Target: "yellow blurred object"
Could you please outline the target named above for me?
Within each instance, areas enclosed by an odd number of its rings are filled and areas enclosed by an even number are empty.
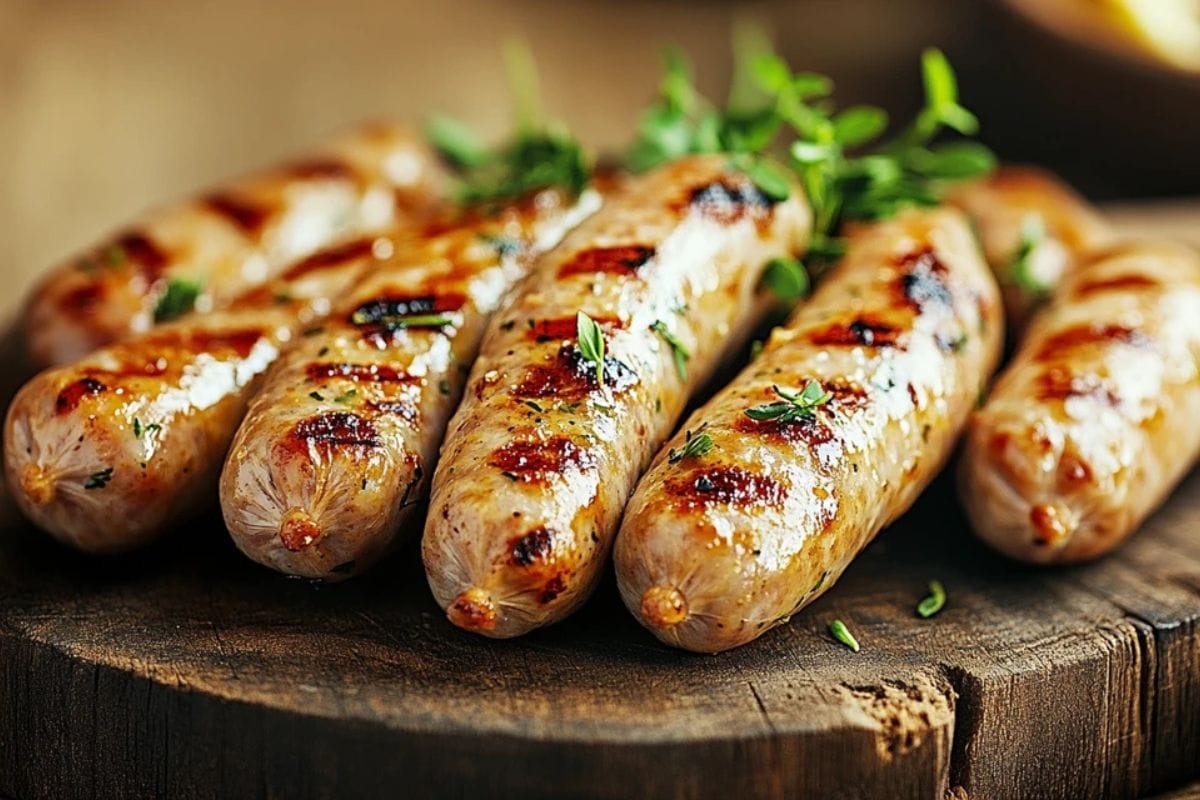
[[[1099,0],[1122,31],[1133,38],[1152,55],[1183,69],[1200,71],[1200,0]]]

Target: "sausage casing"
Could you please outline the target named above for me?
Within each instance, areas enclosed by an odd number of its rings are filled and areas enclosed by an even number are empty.
[[[864,226],[851,237],[847,255],[733,382],[692,415],[643,476],[627,508],[615,548],[616,576],[623,600],[639,621],[665,642],[694,651],[717,652],[748,642],[780,623],[830,587],[858,552],[885,526],[906,510],[942,465],[999,356],[1003,331],[998,292],[963,216],[951,210],[909,210],[889,221]],[[746,411],[783,401],[775,386],[792,395],[812,381],[822,401],[786,417],[755,419]],[[690,436],[710,438],[713,447],[702,454],[684,455]]]
[[[451,421],[435,477],[423,544],[426,572],[435,597],[455,625],[491,636],[510,637],[565,617],[587,597],[604,568],[620,514],[638,475],[683,410],[688,397],[732,348],[740,344],[758,318],[757,284],[765,261],[801,249],[811,218],[798,190],[780,202],[770,200],[723,156],[688,157],[633,180],[546,256],[492,320],[468,382],[465,400]],[[598,326],[605,346],[601,369],[576,336],[582,311]]]
[[[546,190],[496,213],[472,214],[448,224],[431,225],[422,238],[379,267],[348,296],[337,312],[290,350],[272,370],[235,438],[221,479],[221,502],[226,524],[238,547],[255,561],[290,574],[334,581],[363,571],[387,549],[424,494],[448,418],[461,397],[467,369],[475,357],[485,323],[514,281],[524,274],[533,254],[554,245],[568,229],[599,207],[600,194],[590,190],[574,201],[557,190]]]
[[[1074,263],[1084,254],[1112,243],[1113,233],[1104,218],[1070,187],[1049,172],[1026,166],[1004,166],[981,180],[966,183],[951,192],[947,200],[968,215],[978,236],[986,259],[1000,284],[1006,312],[1008,336],[1015,341],[1025,329],[1033,315],[1065,278]],[[1031,224],[1038,231],[1028,253],[1022,254],[1026,231]]]
[[[5,426],[5,468],[9,489],[21,510],[37,525],[61,541],[90,552],[116,552],[137,548],[165,532],[173,523],[212,501],[223,457],[261,375],[302,327],[328,312],[330,301],[352,285],[371,262],[393,246],[389,238],[362,239],[312,256],[289,269],[285,276],[250,292],[223,310],[179,320],[97,350],[74,364],[45,370],[24,386],[10,405]]]
[[[1200,454],[1200,370],[1200,258],[1180,245],[1133,243],[1097,253],[1072,271],[1049,306],[1036,316],[1017,353],[996,384],[985,405],[972,416],[959,473],[961,495],[976,533],[993,547],[1014,558],[1040,563],[1076,562],[1104,554],[1126,538],[1165,497]]]
[[[379,123],[345,136],[309,156],[151,213],[45,276],[28,300],[22,325],[31,361],[38,366],[69,363],[106,344],[149,330],[167,308],[160,304],[174,281],[199,288],[195,309],[221,308],[253,287],[264,283],[297,261],[342,241],[388,232],[403,215],[429,204],[439,178],[438,164],[417,135],[404,126]]]

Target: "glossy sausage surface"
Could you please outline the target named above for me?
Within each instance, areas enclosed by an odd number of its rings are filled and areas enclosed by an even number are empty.
[[[118,552],[142,546],[167,531],[172,524],[213,501],[221,462],[259,379],[287,343],[311,323],[328,312],[331,300],[349,288],[378,256],[390,253],[393,241],[380,237],[360,240],[315,254],[290,268],[286,276],[249,292],[224,310],[182,319],[101,349],[75,363],[43,371],[20,390],[10,406],[5,425],[5,471],[10,492],[26,516],[57,539],[89,552]]]
[[[948,200],[967,214],[979,238],[986,259],[1001,286],[1011,341],[1017,341],[1035,313],[1065,278],[1074,263],[1089,252],[1112,243],[1114,236],[1106,220],[1070,187],[1049,172],[1026,166],[1005,166],[983,179],[965,184],[950,193]],[[1021,259],[1025,231],[1031,225],[1040,232],[1026,256]]]
[[[1180,245],[1131,243],[1097,253],[1071,273],[1049,306],[1038,314],[1013,359],[982,408],[973,415],[960,468],[961,495],[975,531],[989,544],[1011,557],[1038,563],[1076,562],[1100,556],[1122,542],[1167,495],[1200,454],[1200,258]]]
[[[545,257],[493,319],[467,385],[466,398],[451,422],[435,477],[422,549],[432,593],[455,625],[490,636],[511,637],[565,617],[588,596],[605,566],[618,520],[635,481],[684,408],[688,397],[760,318],[757,285],[766,260],[800,250],[809,228],[809,213],[795,188],[787,200],[773,202],[722,156],[688,157],[632,181]],[[578,312],[584,312],[602,331],[604,359],[577,339]]]
[[[732,383],[694,413],[660,452],[629,502],[614,551],[617,579],[624,602],[644,626],[669,645],[712,653],[748,642],[777,625],[829,588],[875,534],[907,509],[944,462],[998,359],[1003,330],[998,291],[963,216],[950,210],[912,210],[890,221],[866,225],[852,236],[847,255],[782,329],[776,329],[762,353]],[[784,401],[775,386],[794,396],[813,382],[808,410],[757,419],[746,411]],[[688,439],[709,436],[711,450],[685,455]]]
[[[377,123],[344,136],[312,154],[263,173],[234,182],[182,203],[156,210],[48,274],[35,289],[26,306],[23,327],[31,361],[38,366],[69,363],[108,343],[145,332],[165,316],[180,312],[162,301],[172,284],[199,287],[196,310],[221,308],[252,287],[263,284],[297,261],[339,243],[388,231],[400,218],[429,205],[440,179],[436,161],[416,134],[403,125]]]
[[[487,320],[532,259],[600,205],[600,194],[590,190],[576,200],[548,189],[496,213],[474,214],[428,226],[419,240],[376,269],[323,324],[299,341],[271,372],[235,438],[221,479],[221,503],[226,524],[238,547],[254,560],[288,574],[334,581],[363,571],[386,550],[424,496],[447,421],[458,402]]]

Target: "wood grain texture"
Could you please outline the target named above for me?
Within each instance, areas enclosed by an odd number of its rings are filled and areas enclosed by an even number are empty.
[[[1198,475],[1118,554],[1092,566],[1046,571],[1011,564],[982,549],[966,532],[949,485],[940,482],[903,521],[881,537],[828,595],[784,627],[751,645],[717,657],[689,656],[663,648],[633,623],[608,584],[576,619],[516,641],[495,642],[460,632],[441,620],[411,550],[400,553],[362,580],[328,588],[280,578],[240,559],[215,520],[204,520],[139,557],[105,560],[78,558],[8,522],[0,552],[0,791],[15,797],[311,797],[390,796],[405,786],[440,796],[607,797],[940,797],[952,789],[968,797],[1126,797],[1167,790],[1200,775],[1200,482]],[[912,611],[932,576],[947,584],[950,603],[936,618],[920,621]],[[856,656],[833,642],[824,629],[834,616],[847,621],[864,647]]]

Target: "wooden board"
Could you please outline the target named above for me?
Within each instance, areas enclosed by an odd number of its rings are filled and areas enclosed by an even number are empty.
[[[328,588],[278,577],[238,557],[216,520],[203,522],[139,557],[101,560],[80,558],[9,525],[0,552],[0,794],[25,797],[313,797],[394,796],[405,787],[447,796],[600,797],[939,797],[950,788],[967,797],[1126,797],[1168,789],[1200,774],[1200,474],[1117,555],[1089,567],[1047,571],[1015,566],[982,549],[965,530],[949,484],[941,482],[900,525],[881,536],[831,592],[787,626],[746,647],[717,657],[690,656],[661,647],[632,621],[608,584],[576,619],[518,641],[493,642],[459,632],[442,620],[410,551],[402,552],[362,580]],[[912,609],[933,576],[947,584],[949,606],[931,621],[916,619]],[[864,647],[855,655],[831,641],[824,628],[834,616],[847,621]]]
[[[393,797],[397,796],[646,797],[1089,797],[1126,797],[1165,792],[1200,777],[1200,478],[1197,473],[1121,552],[1087,567],[1043,571],[1010,563],[982,548],[967,531],[949,480],[938,481],[912,512],[868,549],[832,591],[785,626],[751,645],[717,657],[686,655],[660,646],[625,613],[610,581],[575,619],[520,640],[496,643],[460,632],[446,623],[429,595],[413,549],[404,550],[360,580],[328,587],[289,580],[254,566],[235,553],[217,519],[201,520],[142,555],[104,559],[79,558],[29,531],[8,508],[0,517],[0,797]],[[946,583],[950,601],[940,616],[920,621],[912,611],[931,577]],[[864,647],[855,655],[831,640],[825,626],[834,617],[847,621]]]

